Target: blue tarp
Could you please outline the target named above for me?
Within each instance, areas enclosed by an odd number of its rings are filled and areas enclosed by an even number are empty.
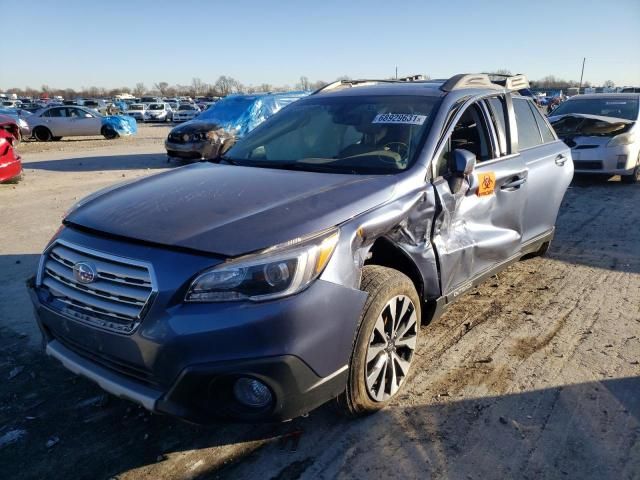
[[[112,127],[120,136],[124,136],[133,135],[137,133],[137,125],[135,120],[133,117],[122,115],[112,115],[110,116],[104,116],[102,119],[102,124],[103,126],[107,125]]]
[[[292,92],[267,94],[237,95],[230,95],[220,100],[197,117],[195,121],[207,121],[218,125],[237,137],[241,137],[256,127],[270,116],[291,103],[308,95],[310,92],[299,92]]]

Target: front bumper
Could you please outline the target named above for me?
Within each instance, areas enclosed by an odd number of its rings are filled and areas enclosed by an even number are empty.
[[[132,334],[115,333],[94,327],[50,307],[45,292],[32,284],[30,290],[38,323],[46,343],[48,352],[71,370],[92,380],[114,395],[132,400],[155,412],[170,414],[201,423],[221,417],[243,420],[286,420],[305,413],[334,397],[344,389],[354,334],[366,297],[364,292],[319,280],[298,295],[263,303],[235,302],[212,304],[183,304],[185,286],[194,274],[211,265],[212,259],[148,246],[129,244],[83,233],[67,228],[60,234],[66,241],[84,245],[100,251],[153,263],[158,280],[159,291],[141,324]],[[231,399],[230,384],[239,376],[249,376],[263,381],[272,392],[276,402],[266,411],[256,412],[241,408]]]
[[[165,140],[165,146],[168,156],[182,159],[197,160],[203,158],[207,144],[205,141],[197,142],[178,143]]]
[[[573,147],[571,151],[574,164],[574,172],[584,174],[630,175],[638,162],[639,148],[637,145],[623,145],[612,147],[608,147],[605,145],[594,146],[594,148],[584,148],[584,144],[579,144],[577,148]]]

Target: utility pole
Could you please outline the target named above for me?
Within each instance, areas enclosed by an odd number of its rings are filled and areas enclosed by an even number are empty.
[[[396,65],[395,70],[395,78],[397,81],[398,77],[398,68]]]
[[[585,65],[586,57],[583,57],[583,61],[581,75],[580,79],[579,94],[582,87],[583,81],[584,67]]]

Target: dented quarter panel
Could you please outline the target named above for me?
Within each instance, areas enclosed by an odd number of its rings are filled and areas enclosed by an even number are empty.
[[[399,175],[399,181],[395,188],[396,196],[387,203],[356,217],[341,225],[341,241],[322,277],[325,280],[343,284],[355,288],[359,288],[361,269],[374,242],[382,237],[389,241],[411,259],[421,273],[424,299],[440,296],[440,290],[436,258],[430,239],[432,224],[436,209],[435,193],[432,185],[424,180],[425,170],[419,168],[403,178]]]

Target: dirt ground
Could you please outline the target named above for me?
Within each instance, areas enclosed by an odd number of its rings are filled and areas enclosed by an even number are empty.
[[[25,168],[24,180],[15,185],[0,185],[0,413],[0,474],[1,478],[148,479],[226,478],[305,479],[361,478],[454,479],[639,479],[640,471],[640,188],[602,179],[577,180],[568,191],[557,222],[557,235],[548,257],[519,262],[464,296],[446,315],[423,329],[410,385],[392,407],[359,421],[342,418],[328,404],[305,417],[281,424],[195,426],[166,417],[151,415],[131,403],[108,397],[95,385],[70,373],[43,355],[24,282],[35,271],[38,256],[66,211],[80,197],[112,183],[174,167],[166,162],[162,143],[169,127],[144,125],[136,138],[109,141],[99,139],[65,140],[49,144],[25,143],[20,146]]]

